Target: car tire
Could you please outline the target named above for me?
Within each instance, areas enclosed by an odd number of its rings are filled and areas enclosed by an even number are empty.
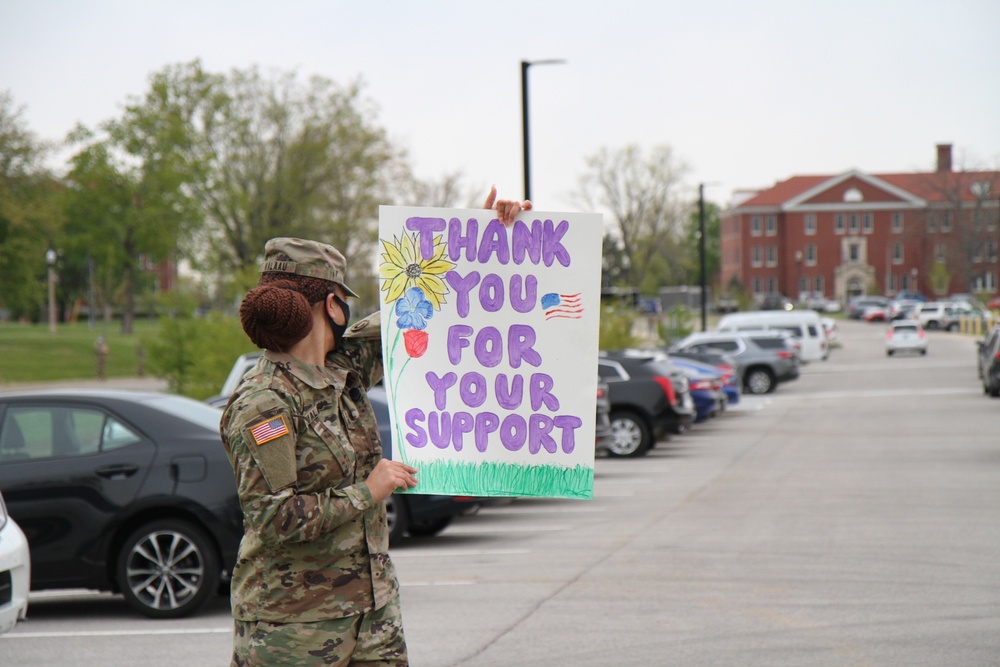
[[[128,604],[147,617],[160,619],[183,617],[196,611],[218,590],[220,575],[219,557],[213,543],[204,530],[189,522],[175,519],[162,519],[148,523],[133,531],[125,540],[119,553],[116,572],[118,586]]]
[[[611,457],[637,457],[646,455],[652,443],[651,430],[644,420],[636,413],[624,410],[611,412],[610,419],[612,438],[607,450]]]
[[[415,523],[410,525],[409,530],[409,534],[414,537],[431,537],[437,535],[450,525],[453,517],[447,516],[435,520],[423,523]]]
[[[385,503],[389,533],[389,545],[398,543],[410,529],[410,514],[407,502],[405,498],[401,498],[391,494],[386,500]]]
[[[927,330],[936,330],[940,327],[937,321],[931,320],[932,321],[928,321],[924,328]]]
[[[959,324],[957,323],[952,323],[948,325],[946,330],[949,332],[954,332],[959,330]]]
[[[886,352],[887,356],[893,356],[894,352],[893,350],[887,350]]]
[[[745,381],[745,385],[749,393],[754,394],[765,394],[774,391],[776,385],[773,373],[769,370],[765,368],[755,368],[748,371]]]

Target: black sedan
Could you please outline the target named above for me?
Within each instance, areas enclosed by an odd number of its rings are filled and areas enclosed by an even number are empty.
[[[598,362],[599,377],[609,386],[612,440],[607,449],[609,455],[616,457],[644,456],[657,440],[670,433],[681,434],[695,421],[695,408],[690,394],[688,380],[682,371],[672,367],[657,355],[634,354],[625,352],[602,352]]]
[[[0,394],[0,485],[10,513],[28,538],[32,562],[31,590],[81,588],[120,592],[129,605],[151,618],[176,618],[193,612],[219,590],[235,560],[243,529],[234,476],[223,449],[219,433],[220,411],[197,401],[167,394],[118,391],[44,391]]]

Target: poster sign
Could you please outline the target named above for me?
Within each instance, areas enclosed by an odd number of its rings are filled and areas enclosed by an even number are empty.
[[[379,216],[379,276],[385,384],[390,410],[393,458],[419,468],[417,493],[455,495],[593,498],[593,486],[602,227],[600,214],[523,212],[514,223],[506,227],[488,210],[381,206]]]

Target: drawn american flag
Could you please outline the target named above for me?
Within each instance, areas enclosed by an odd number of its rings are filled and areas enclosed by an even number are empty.
[[[549,293],[542,296],[541,300],[541,304],[545,312],[546,319],[562,318],[581,319],[583,310],[582,300],[579,293],[569,294]]]
[[[259,424],[251,428],[251,432],[256,444],[260,445],[289,433],[287,426],[282,416],[279,416]]]

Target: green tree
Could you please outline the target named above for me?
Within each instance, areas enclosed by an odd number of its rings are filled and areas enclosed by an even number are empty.
[[[341,87],[318,75],[303,81],[293,72],[265,78],[257,69],[235,70],[226,75],[209,74],[196,62],[168,67],[153,75],[150,93],[129,106],[129,113],[153,128],[174,128],[169,119],[179,115],[184,128],[151,136],[153,154],[170,154],[174,149],[191,170],[184,186],[204,215],[205,226],[189,237],[186,250],[196,268],[221,276],[239,276],[251,281],[265,242],[275,236],[301,236],[333,244],[348,257],[352,281],[364,287],[370,281],[374,304],[377,289],[368,266],[376,236],[377,205],[392,200],[391,166],[402,161],[403,155],[392,148],[381,128],[374,123],[375,111],[363,97],[360,83]]]
[[[47,272],[45,255],[48,249],[59,250],[58,241],[61,234],[62,218],[58,203],[60,186],[43,163],[51,147],[41,141],[27,127],[20,109],[15,107],[12,96],[6,92],[0,92],[0,304],[14,317],[37,317],[47,300],[45,276]]]
[[[647,158],[639,147],[631,145],[619,150],[604,149],[587,159],[588,172],[581,177],[576,197],[583,207],[592,210],[604,209],[610,213],[610,222],[618,253],[604,260],[616,264],[604,268],[617,274],[622,285],[637,287],[642,293],[656,293],[662,284],[674,284],[683,273],[681,239],[690,204],[681,194],[681,179],[688,168],[676,159],[671,148],[667,146],[654,147]]]

